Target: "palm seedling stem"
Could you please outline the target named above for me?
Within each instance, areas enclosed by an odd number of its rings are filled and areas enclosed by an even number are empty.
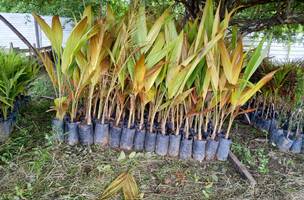
[[[204,132],[207,132],[208,130],[209,116],[209,112],[206,113],[204,128]]]
[[[8,118],[8,107],[4,107],[2,108],[3,118],[5,122]]]
[[[184,102],[184,106],[185,116],[185,138],[188,139],[189,137],[189,132],[190,126],[189,128],[190,124],[189,121],[189,117],[187,117],[187,111],[186,102]]]
[[[211,138],[212,139],[214,140],[216,136],[218,123],[217,116],[215,116],[216,119],[214,124],[214,128],[212,133]]]
[[[117,78],[116,76],[112,77],[109,88],[107,92],[107,93],[104,103],[102,115],[102,119],[101,121],[103,125],[105,123],[105,119],[108,114],[108,116],[110,115],[110,111],[108,107],[108,104],[110,96],[114,88],[115,83]],[[105,82],[107,82],[107,79],[105,79]],[[106,87],[106,84],[103,85]],[[104,91],[106,91],[105,89]]]
[[[136,116],[136,119],[139,120],[140,123],[141,117],[141,105],[142,107],[141,103],[139,109],[134,109],[134,116]]]
[[[102,93],[101,91],[99,98],[99,104],[98,108],[97,119],[100,120],[101,119],[101,115],[104,102],[103,95],[102,97]]]
[[[96,85],[91,84],[89,87],[89,93],[86,113],[86,121],[88,125],[91,125],[92,123],[92,115],[91,117],[92,113],[91,115],[92,109],[92,103],[93,97],[95,86]]]
[[[203,114],[199,114],[198,119],[198,140],[202,140],[202,133],[203,119]]]
[[[300,121],[297,122],[296,134],[297,136],[300,135]]]
[[[175,107],[172,107],[171,110],[171,119],[172,129],[175,130]]]
[[[135,104],[135,100],[136,96],[135,95],[131,95],[130,98],[130,108],[128,122],[128,128],[131,128],[131,124],[132,126],[134,122],[135,108],[134,110]]]
[[[52,50],[52,54],[55,61],[56,74],[58,82],[57,81],[58,87],[58,97],[61,97],[62,95],[62,85],[60,84],[62,84],[61,80],[62,82],[61,74],[62,72],[60,66],[61,66],[60,61],[60,55],[58,55],[53,51]],[[57,91],[56,89],[55,92]]]
[[[163,118],[161,120],[161,132],[164,136],[166,133],[166,120],[167,122],[166,118],[166,114],[164,112]]]
[[[225,115],[225,113],[224,108],[221,112],[220,122],[218,128],[218,132],[221,132],[224,121]]]
[[[190,124],[189,123],[189,119],[190,118],[186,117],[185,122],[185,138],[188,139],[189,137],[189,128],[190,130],[189,126]]]
[[[181,127],[182,129],[183,124],[184,114],[184,109],[182,105],[180,105],[180,110],[179,125],[179,129],[177,133],[178,135]]]
[[[194,122],[194,131],[197,132],[198,128],[198,122],[199,118],[200,117],[196,116],[194,118],[193,116]]]
[[[169,107],[167,110],[166,108],[163,112],[163,116],[162,114],[163,118],[161,120],[161,132],[164,136],[166,133],[166,125],[167,121],[170,111]]]
[[[219,106],[217,103],[214,113],[214,127],[211,137],[212,140],[214,140],[216,136],[216,134],[218,130],[217,130],[219,122]]]
[[[78,106],[77,105],[78,100],[77,102],[76,98],[72,101],[71,114],[71,121],[74,122],[76,118],[76,111]]]
[[[99,103],[98,110],[97,119],[101,120],[99,119],[101,119],[105,102],[104,94],[106,93],[107,82],[107,78],[105,77],[104,76],[102,83],[100,83],[100,87],[98,88],[100,88],[99,99]]]
[[[234,114],[233,110],[230,114],[230,116],[228,126],[227,131],[225,135],[225,139],[228,139],[229,137],[230,132],[231,130],[232,124],[234,120]]]
[[[164,113],[163,109],[162,111],[158,112],[157,118],[157,122],[159,125],[161,121]]]
[[[115,103],[112,104],[111,103],[108,109],[107,118],[109,120],[110,120],[113,113],[113,108],[115,107]],[[113,94],[113,100],[115,98],[116,94]]]
[[[97,97],[101,95],[99,95],[100,91],[99,89],[98,91],[98,95],[96,95],[96,98],[95,96],[93,103],[94,101],[93,106],[93,112],[92,117],[95,118],[96,118],[97,113],[97,109],[98,99]]]
[[[150,104],[151,108],[150,107],[151,117],[150,126],[150,130],[149,130],[151,134],[153,132],[154,124],[155,119],[157,111],[161,103],[162,99],[163,96],[161,95],[157,97],[155,101],[156,102],[153,102]],[[161,115],[162,117],[162,111],[161,111],[159,112],[158,113],[158,123],[160,120]]]
[[[139,130],[142,130],[143,129],[144,121],[144,116],[145,106],[142,102],[141,104],[140,109],[140,117]]]
[[[149,132],[152,133],[153,132],[154,122],[156,113],[154,111],[151,115],[151,118]]]
[[[177,105],[176,110],[176,126],[174,130],[175,130],[175,135],[178,135],[179,134],[180,126],[181,126],[180,123],[181,120],[180,119],[181,114],[179,113],[181,109],[180,110],[179,105]]]
[[[194,117],[192,116],[190,117],[188,117],[189,123],[189,131],[193,126],[193,125],[195,122]]]
[[[148,107],[148,116],[147,121],[150,122],[151,120],[152,110],[152,106],[153,102],[150,102],[149,106]]]
[[[110,96],[111,90],[109,90],[106,97],[103,108],[102,117],[102,121],[101,119],[103,125],[105,123],[105,119],[107,114],[108,111],[109,113],[108,106],[108,101]]]

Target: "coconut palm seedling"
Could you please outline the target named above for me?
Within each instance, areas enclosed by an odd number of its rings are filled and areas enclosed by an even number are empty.
[[[16,101],[18,96],[25,94],[28,87],[30,83],[36,76],[39,69],[38,65],[36,64],[34,60],[31,60],[19,54],[12,52],[8,52],[0,51],[0,72],[1,70],[0,79],[0,141],[4,141],[8,136],[12,129],[12,125],[16,119],[16,113],[18,108],[15,107],[17,102]]]
[[[86,53],[83,53],[87,56],[82,55],[82,50],[77,57],[78,65],[81,69],[80,76],[83,75],[81,87],[87,87],[87,98],[84,98],[85,104],[85,122],[79,125],[79,134],[81,143],[93,144],[93,136],[92,115],[92,111],[93,97],[95,90],[96,85],[99,83],[100,79],[104,74],[103,73],[107,70],[108,66],[106,63],[102,62],[106,55],[102,54],[101,50],[102,46],[104,33],[100,31],[96,35],[90,38],[88,48]]]
[[[53,130],[56,134],[59,141],[64,141],[64,124],[63,120],[67,113],[71,99],[69,93],[69,88],[68,83],[71,82],[68,78],[72,77],[73,70],[71,68],[75,59],[76,53],[85,45],[89,38],[93,36],[97,33],[98,29],[96,26],[90,27],[91,22],[88,16],[84,15],[84,17],[76,24],[67,40],[64,48],[62,48],[63,36],[63,32],[61,23],[58,16],[54,16],[52,19],[52,25],[50,26],[39,16],[33,13],[34,18],[38,23],[43,31],[50,41],[53,49],[53,60],[46,54],[41,54],[39,55],[52,82],[56,97],[54,101],[54,105],[52,109],[56,111],[56,116],[52,123]],[[72,118],[74,117],[74,113],[72,111]],[[77,99],[77,94],[73,96]],[[76,104],[77,107],[77,103],[73,103]]]
[[[219,43],[219,48],[221,59],[221,63],[226,80],[227,87],[229,92],[229,96],[228,107],[226,107],[227,111],[224,115],[224,120],[227,116],[228,122],[228,126],[225,135],[220,138],[219,146],[218,148],[217,157],[219,160],[223,160],[227,159],[230,144],[231,144],[229,137],[231,130],[232,125],[235,117],[241,113],[246,112],[240,110],[241,106],[242,106],[272,78],[276,71],[272,71],[264,76],[255,84],[250,83],[249,80],[256,70],[264,58],[266,52],[262,47],[265,40],[264,38],[255,50],[252,55],[248,60],[248,62],[244,62],[246,54],[243,53],[243,48],[242,41],[243,40],[239,39],[235,48],[229,51],[226,46],[225,42],[222,39]],[[226,102],[226,98],[222,99],[227,103]]]

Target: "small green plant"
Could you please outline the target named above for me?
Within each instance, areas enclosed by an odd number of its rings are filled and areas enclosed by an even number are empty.
[[[268,165],[269,163],[269,158],[267,154],[265,153],[264,149],[258,149],[257,153],[258,165],[258,171],[263,174],[267,174],[269,171]]]
[[[124,166],[128,166],[128,168],[132,170],[132,169],[136,168],[136,167],[139,163],[139,158],[144,156],[142,155],[144,154],[135,152],[134,151],[129,154],[128,155],[123,152],[125,151],[121,151],[117,159],[117,161],[124,165]]]
[[[24,149],[24,147],[32,138],[28,130],[24,129],[20,129],[20,130],[17,137],[12,137],[8,143],[3,143],[5,144],[1,145],[0,154],[0,165],[4,164],[9,165],[10,163],[14,158],[22,153]]]
[[[14,109],[14,105],[16,98],[20,95],[25,93],[27,88],[38,72],[39,68],[35,61],[31,60],[20,54],[10,51],[11,52],[0,51],[0,111],[0,118],[3,118],[3,120],[7,120],[8,116]]]
[[[212,194],[213,190],[213,186],[214,182],[217,182],[218,181],[218,177],[215,175],[210,176],[212,177],[208,177],[206,183],[204,185],[204,189],[202,191],[202,195],[204,198],[202,199],[208,199],[212,198],[209,196]]]
[[[203,196],[207,199],[211,198],[210,197],[211,192],[212,194],[212,189],[213,183],[210,183],[206,184],[205,188],[202,190]]]
[[[15,194],[14,199],[27,199],[31,197],[32,195],[32,191],[33,189],[31,184],[29,183],[28,182],[25,188],[24,188],[17,185],[16,187],[15,185]]]
[[[30,161],[31,170],[35,173],[37,178],[41,175],[43,168],[47,163],[50,159],[51,161],[51,156],[47,148],[45,149],[36,148],[34,152],[35,156],[35,161],[34,159],[31,163]]]
[[[241,158],[243,163],[246,164],[250,166],[254,166],[255,162],[254,161],[254,157],[251,152],[248,148],[238,143],[234,143],[232,146],[232,148],[233,152]]]
[[[258,150],[254,152],[252,151],[247,147],[238,143],[234,143],[232,146],[232,151],[240,158],[242,163],[247,165],[251,167],[256,167],[259,173],[263,174],[267,174],[269,171],[268,165],[269,163],[269,158],[267,154],[264,149],[261,148],[257,149]]]
[[[295,167],[295,163],[292,159],[286,158],[281,158],[283,159],[279,159],[279,164],[283,165],[284,167],[288,169],[289,168],[294,168]]]

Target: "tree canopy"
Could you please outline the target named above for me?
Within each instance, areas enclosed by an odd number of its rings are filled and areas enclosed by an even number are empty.
[[[217,5],[221,2],[221,17],[224,17],[226,10],[230,11],[236,8],[238,8],[234,15],[231,25],[235,25],[239,27],[240,31],[245,34],[260,31],[273,33],[275,37],[283,39],[292,39],[292,36],[299,32],[303,32],[304,18],[304,1],[300,0],[220,0],[213,0]],[[185,17],[189,19],[193,19],[201,15],[201,8],[205,3],[206,0],[175,0],[181,3],[186,8]]]
[[[221,1],[221,16],[224,16],[226,10],[230,11],[238,7],[230,24],[239,27],[241,33],[246,34],[261,31],[265,33],[272,33],[275,38],[287,41],[294,40],[294,36],[299,32],[303,32],[304,18],[304,1],[300,0],[218,0],[214,0],[214,2],[217,6]],[[118,15],[123,15],[128,8],[128,6],[131,0],[46,0],[0,0],[0,11],[5,12],[36,12],[42,15],[57,15],[69,17],[77,17],[82,11],[86,5],[91,5],[96,13],[102,13],[101,10],[105,10],[106,4],[109,4]],[[183,22],[187,20],[192,20],[202,15],[202,9],[204,6],[206,0],[142,0],[145,4],[148,12],[152,12],[158,14],[168,7],[172,9],[178,19]]]

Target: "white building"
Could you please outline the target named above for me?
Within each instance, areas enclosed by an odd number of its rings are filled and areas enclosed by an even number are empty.
[[[38,37],[36,37],[34,18],[31,14],[13,13],[0,13],[7,20],[32,44],[35,44],[36,47],[40,47],[49,46],[50,42],[41,30],[39,26],[36,26],[37,28]],[[0,48],[9,48],[11,42],[15,48],[17,47],[21,49],[25,49],[29,48],[0,20]],[[60,20],[62,24],[63,28],[63,42],[65,42],[69,34],[73,27],[73,23],[70,19],[61,17]],[[43,16],[44,20],[49,24],[51,24],[52,16]]]

